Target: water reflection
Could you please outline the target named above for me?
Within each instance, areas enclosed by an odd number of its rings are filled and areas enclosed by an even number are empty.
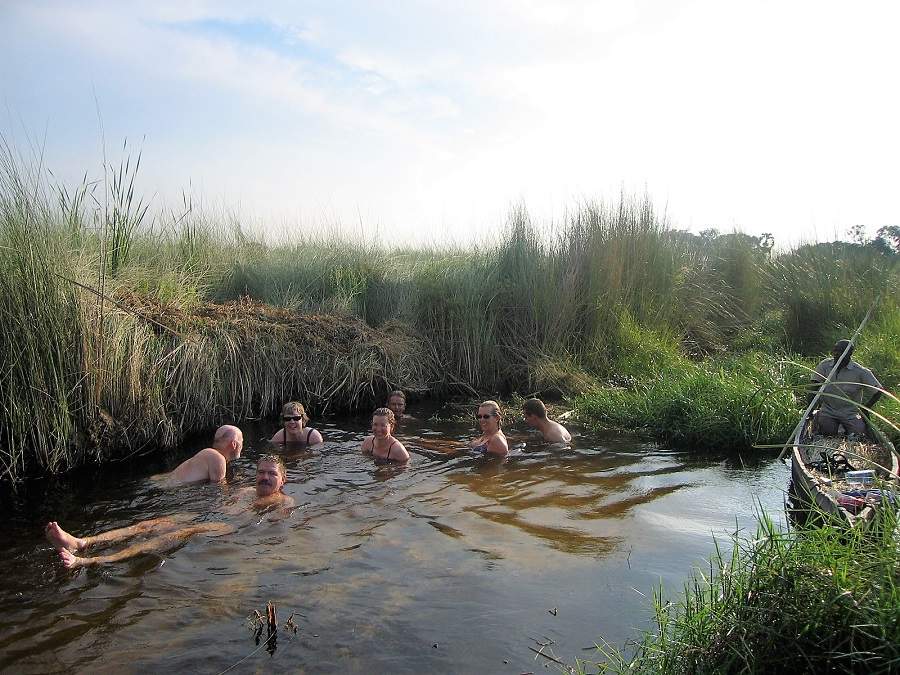
[[[273,599],[283,620],[294,611],[299,633],[279,636],[276,649],[260,650],[245,662],[248,668],[353,672],[493,672],[535,670],[528,635],[552,635],[557,655],[582,656],[599,634],[621,641],[646,619],[649,605],[632,587],[648,594],[661,580],[676,586],[713,548],[710,534],[752,526],[755,498],[777,516],[786,479],[782,466],[770,460],[724,457],[698,460],[626,438],[577,436],[573,448],[545,447],[521,433],[527,445],[504,462],[434,451],[437,437],[452,448],[471,436],[470,428],[406,419],[397,434],[413,455],[407,466],[377,465],[358,451],[369,420],[321,426],[327,441],[321,448],[283,449],[289,479],[285,489],[298,505],[281,523],[247,517],[233,535],[191,540],[176,550],[75,573],[64,572],[40,534],[45,521],[56,518],[67,530],[90,534],[153,517],[201,511],[216,519],[238,488],[252,484],[256,457],[273,449],[265,443],[271,428],[245,428],[247,446],[229,486],[193,486],[166,491],[145,477],[176,466],[182,455],[169,460],[29,484],[16,496],[5,494],[0,569],[0,667],[38,673],[68,669],[223,670],[258,648],[245,617]]]

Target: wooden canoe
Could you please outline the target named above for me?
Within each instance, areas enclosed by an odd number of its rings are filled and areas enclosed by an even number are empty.
[[[832,486],[831,481],[811,469],[808,465],[812,457],[818,456],[820,448],[810,447],[813,441],[813,424],[815,412],[805,418],[793,442],[792,457],[792,467],[793,493],[805,506],[817,509],[852,527],[864,525],[874,518],[878,505],[866,505],[855,513],[839,504],[838,499],[842,494]],[[900,472],[900,460],[892,443],[883,433],[867,421],[869,440],[887,450],[890,457],[890,463],[883,466],[891,472],[875,468],[877,486],[888,486],[894,489],[895,494],[900,498]]]

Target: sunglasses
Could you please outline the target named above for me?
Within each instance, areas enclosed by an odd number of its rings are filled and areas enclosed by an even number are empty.
[[[490,417],[495,417],[494,416],[493,412],[492,414],[485,414],[487,415],[478,414],[476,415],[476,419],[482,420],[486,420],[492,418]]]
[[[300,421],[304,418],[301,416],[284,416],[283,415],[282,420],[286,422],[289,421]]]

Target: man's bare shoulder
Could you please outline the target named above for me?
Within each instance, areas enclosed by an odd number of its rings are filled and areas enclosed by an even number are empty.
[[[223,455],[213,448],[205,448],[183,462],[166,476],[170,483],[182,483],[199,482],[213,480],[218,481],[225,477],[226,460]]]

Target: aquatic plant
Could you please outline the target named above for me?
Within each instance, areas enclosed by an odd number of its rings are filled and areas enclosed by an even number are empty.
[[[644,429],[665,443],[681,448],[708,451],[739,448],[748,449],[756,444],[777,442],[787,437],[797,420],[798,411],[793,391],[797,378],[796,369],[784,363],[773,363],[771,357],[757,352],[733,357],[711,359],[699,364],[677,359],[654,370],[643,370],[639,378],[633,378],[623,386],[604,386],[577,398],[575,404],[578,418],[590,425],[613,429]],[[633,361],[635,355],[629,354],[626,359]]]
[[[654,627],[622,650],[603,642],[598,661],[579,663],[581,672],[701,674],[785,672],[894,673],[900,660],[900,555],[895,536],[898,521],[896,510],[882,509],[868,530],[827,527],[780,529],[763,513],[755,536],[750,539],[735,532],[731,554],[726,556],[718,545],[706,571],[698,570],[678,598],[668,599],[662,587],[653,595]]]
[[[442,395],[524,391],[551,396],[579,396],[583,419],[614,427],[656,429],[664,439],[693,447],[742,446],[776,436],[791,405],[783,381],[766,371],[785,348],[813,354],[854,320],[878,287],[898,287],[898,270],[880,249],[858,245],[846,261],[844,248],[808,247],[776,254],[770,240],[735,233],[694,235],[672,229],[646,199],[624,196],[616,203],[582,202],[553,228],[533,223],[524,207],[514,208],[492,237],[468,245],[396,247],[375,238],[349,237],[324,229],[289,227],[264,239],[233,214],[202,209],[186,194],[177,209],[151,211],[136,189],[139,160],[104,165],[103,177],[72,188],[55,184],[36,163],[0,142],[0,306],[6,318],[0,340],[4,386],[0,395],[0,475],[14,479],[28,466],[49,471],[173,443],[178,436],[228,418],[269,413],[283,393],[307,398],[321,410],[366,405],[394,386]],[[898,302],[888,296],[859,350],[889,386],[896,386]],[[725,352],[766,349],[755,371],[721,358]],[[293,337],[321,330],[315,316],[331,322],[319,344]],[[252,315],[243,323],[236,317],[242,307]]]

